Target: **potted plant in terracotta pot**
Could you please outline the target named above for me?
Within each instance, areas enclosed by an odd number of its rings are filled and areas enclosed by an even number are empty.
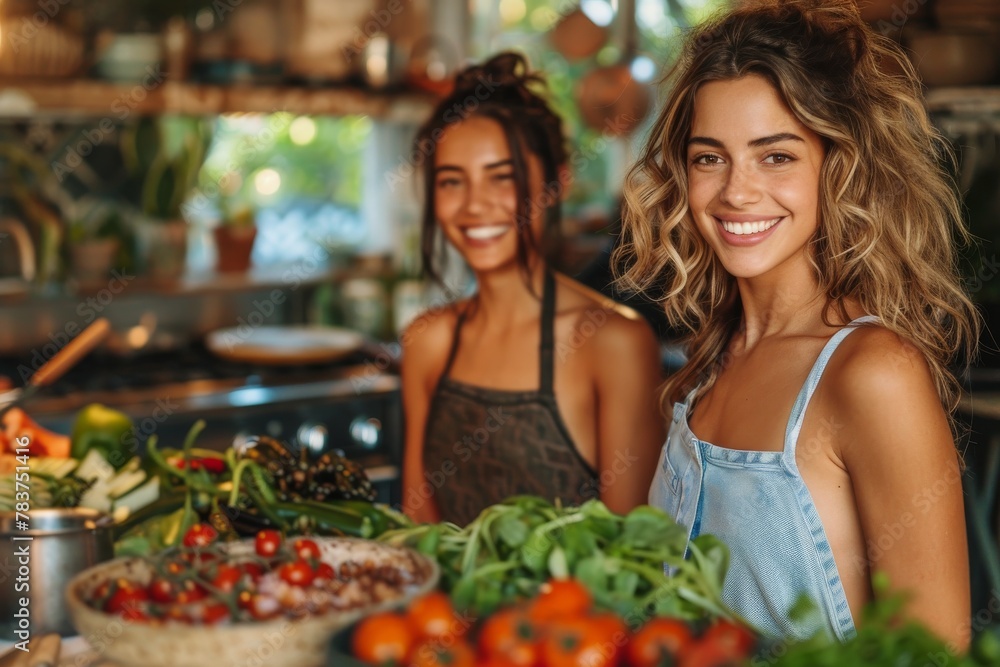
[[[136,226],[139,259],[145,273],[155,280],[179,278],[184,273],[186,262],[188,225],[182,213],[185,200],[194,188],[207,151],[210,135],[206,121],[198,118],[160,116],[156,118],[142,118],[123,132],[122,151],[130,176],[130,191],[139,211]]]
[[[217,250],[217,270],[221,272],[236,272],[245,271],[250,268],[252,251],[257,231],[254,212],[250,207],[243,205],[234,207],[224,203],[222,209],[222,219],[220,223],[214,230],[214,234]]]

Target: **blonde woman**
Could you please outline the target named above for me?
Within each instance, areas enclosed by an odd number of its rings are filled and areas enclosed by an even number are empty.
[[[960,648],[969,643],[969,579],[959,460],[950,423],[960,390],[950,364],[973,351],[979,324],[956,271],[955,238],[966,239],[953,185],[938,164],[947,149],[921,107],[919,85],[903,54],[861,21],[853,2],[784,0],[733,11],[692,34],[671,79],[671,92],[626,186],[622,282],[630,288],[662,288],[670,324],[690,331],[688,363],[665,387],[674,416],[650,492],[650,502],[668,510],[691,534],[714,533],[730,546],[732,559],[723,597],[735,610],[772,635],[803,636],[821,629],[841,640],[853,636],[862,606],[872,598],[872,575],[883,570],[894,587],[910,591],[909,613]],[[791,620],[788,611],[803,594],[811,599],[819,613]],[[904,68],[901,76],[889,76],[890,63]]]

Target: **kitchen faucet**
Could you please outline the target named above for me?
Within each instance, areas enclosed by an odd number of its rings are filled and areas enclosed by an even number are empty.
[[[36,269],[35,250],[33,241],[24,224],[14,218],[1,218],[0,223],[0,243],[5,242],[8,238],[12,238],[17,247],[19,259],[19,270],[22,280],[27,283],[35,279]],[[0,282],[7,282],[4,280],[0,280]]]

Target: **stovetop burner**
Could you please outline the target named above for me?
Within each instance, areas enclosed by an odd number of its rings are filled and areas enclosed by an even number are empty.
[[[32,402],[32,411],[49,412],[66,412],[91,402],[101,402],[119,406],[150,401],[163,395],[187,402],[192,411],[236,403],[243,406],[308,399],[316,395],[359,395],[369,391],[387,391],[399,385],[394,375],[395,367],[383,363],[373,364],[374,350],[365,347],[333,362],[304,364],[269,365],[237,362],[221,359],[198,343],[175,351],[152,353],[131,358],[94,354],[84,359],[51,386],[40,391]],[[33,371],[20,359],[0,358],[0,374],[8,376],[16,387],[24,384],[23,375]]]

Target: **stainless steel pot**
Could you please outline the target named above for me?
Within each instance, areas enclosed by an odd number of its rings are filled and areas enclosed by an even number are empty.
[[[69,617],[64,599],[66,584],[77,574],[87,568],[113,557],[112,519],[106,514],[85,508],[35,509],[29,512],[28,530],[19,530],[14,513],[0,513],[0,602],[0,637],[20,641],[26,638],[23,632],[25,624],[30,636],[39,637],[47,633],[57,633],[63,636],[76,634]]]

